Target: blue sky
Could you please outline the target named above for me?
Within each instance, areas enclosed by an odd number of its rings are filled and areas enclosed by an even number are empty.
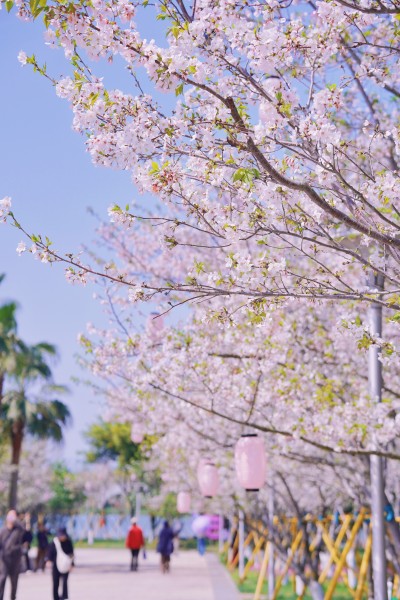
[[[72,115],[67,103],[57,97],[49,82],[28,67],[22,68],[16,57],[22,48],[28,55],[35,53],[40,62],[47,62],[49,71],[56,75],[66,74],[68,67],[61,52],[48,49],[43,42],[43,26],[39,24],[25,24],[2,10],[0,16],[0,197],[12,196],[13,209],[18,219],[29,231],[48,235],[59,250],[73,251],[94,238],[95,220],[86,212],[89,206],[94,208],[99,215],[106,217],[106,208],[115,202],[129,204],[136,195],[128,174],[94,167],[85,151],[83,139],[71,129]],[[0,228],[0,272],[6,273],[6,279],[0,288],[0,301],[13,298],[19,302],[19,334],[29,343],[45,340],[57,345],[62,358],[54,370],[57,382],[68,384],[72,392],[68,400],[74,419],[74,425],[66,435],[66,443],[62,451],[70,464],[76,464],[76,454],[85,447],[80,433],[102,412],[101,399],[93,397],[91,391],[85,387],[73,385],[70,381],[71,376],[80,375],[74,356],[79,350],[76,339],[88,321],[101,325],[107,323],[99,305],[92,297],[94,289],[71,286],[65,282],[63,268],[39,264],[29,255],[18,256],[14,250],[21,239],[19,231],[3,224]],[[114,72],[107,72],[111,85],[116,85]]]

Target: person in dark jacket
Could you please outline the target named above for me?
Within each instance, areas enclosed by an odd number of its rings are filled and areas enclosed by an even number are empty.
[[[61,528],[58,532],[56,537],[50,545],[48,550],[47,561],[52,563],[53,593],[53,600],[68,600],[68,581],[69,571],[65,573],[60,572],[57,566],[57,560],[58,546],[64,554],[68,555],[71,559],[71,567],[73,564],[73,559],[74,551],[72,542],[65,528]],[[62,582],[62,595],[60,599],[59,592],[60,582]]]
[[[46,558],[48,550],[49,543],[48,538],[48,532],[44,524],[40,523],[38,527],[37,536],[37,546],[38,548],[36,560],[36,571],[41,567],[44,572],[45,568]]]
[[[17,587],[21,564],[22,548],[24,529],[18,520],[16,510],[11,510],[7,513],[5,526],[0,532],[0,600],[3,600],[5,586],[7,577],[9,577],[11,582],[11,600],[16,600]]]
[[[25,514],[19,514],[19,519],[20,523],[24,526],[24,531],[22,549],[22,563],[25,563],[25,571],[31,571],[31,565],[30,560],[29,553],[33,539],[33,535],[31,529],[30,513]]]
[[[160,532],[157,547],[157,551],[161,556],[161,569],[163,573],[169,572],[170,568],[170,559],[173,552],[174,548],[173,540],[175,536],[173,529],[169,525],[168,521],[165,521],[163,527]]]

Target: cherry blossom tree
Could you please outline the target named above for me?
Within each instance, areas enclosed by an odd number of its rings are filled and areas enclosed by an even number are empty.
[[[116,330],[82,337],[94,373],[103,380],[113,417],[139,419],[158,437],[159,457],[176,466],[180,455],[192,469],[203,453],[217,455],[221,468],[228,468],[229,449],[246,426],[265,436],[272,454],[320,457],[322,451],[340,461],[345,453],[362,462],[370,453],[398,459],[398,376],[395,362],[399,297],[399,118],[400,74],[398,67],[399,4],[394,0],[281,1],[255,2],[162,0],[154,3],[119,0],[82,0],[69,3],[18,0],[15,7],[21,19],[44,18],[47,44],[62,48],[73,69],[69,75],[55,79],[35,56],[20,53],[20,63],[31,65],[54,84],[57,94],[71,104],[74,128],[83,135],[94,164],[131,171],[133,182],[146,199],[130,207],[110,206],[111,226],[101,228],[101,240],[113,253],[101,263],[89,255],[59,252],[43,234],[29,235],[17,248],[21,253],[27,250],[44,262],[65,262],[67,279],[76,283],[103,277],[112,285],[105,291],[116,320]],[[189,301],[196,303],[188,326],[134,334],[129,317],[120,316],[128,301],[159,301],[161,313]],[[389,376],[385,381],[385,402],[375,407],[362,376],[363,349],[379,343]],[[108,89],[100,71],[103,58],[118,68],[123,60],[137,91]],[[366,307],[371,301],[386,307],[391,318],[383,340],[374,337],[363,319]],[[7,219],[26,233],[26,226],[17,222],[7,196],[0,205],[0,218]],[[366,285],[367,271],[385,277],[386,290]],[[293,508],[300,502],[289,490],[289,466],[281,481]],[[221,497],[231,497],[228,477]],[[167,484],[178,474],[166,468]],[[350,486],[353,496],[361,493],[357,486]],[[146,39],[150,22],[154,39]]]
[[[122,226],[150,229],[155,253],[174,255],[183,244],[187,258],[177,274],[162,273],[156,280],[149,278],[146,268],[137,273],[105,269],[108,278],[129,286],[132,299],[149,298],[155,294],[177,292],[174,303],[190,298],[235,298],[240,305],[266,307],[293,297],[372,300],[359,268],[384,273],[388,289],[374,292],[375,299],[392,308],[398,309],[399,212],[396,203],[398,196],[398,101],[400,96],[398,61],[398,4],[394,2],[261,2],[250,5],[244,2],[129,2],[122,0],[65,3],[44,1],[29,3],[19,0],[16,8],[21,19],[44,18],[47,45],[61,47],[73,67],[73,75],[55,80],[33,55],[20,54],[22,64],[29,63],[52,81],[59,96],[69,101],[74,115],[74,128],[86,137],[87,148],[95,164],[132,171],[133,181],[141,192],[149,192],[160,199],[163,207],[148,214],[142,209],[111,207],[110,214]],[[96,269],[80,256],[59,254],[45,237],[35,235],[30,250],[46,261],[68,262],[67,278],[84,281]],[[107,89],[95,60],[104,59],[111,62],[122,57],[138,93]],[[142,23],[153,23],[154,39],[146,39]],[[9,212],[9,198],[4,199],[2,213]],[[5,5],[10,11],[14,2],[10,0]]]
[[[397,335],[395,322],[388,325],[387,332],[393,343],[382,340],[383,359],[386,366],[383,404],[375,405],[369,396],[364,372],[365,350],[371,341],[369,331],[357,306],[325,304],[323,310],[304,301],[292,302],[291,309],[277,307],[258,323],[244,317],[231,328],[216,320],[203,319],[206,311],[200,303],[191,310],[191,322],[168,327],[159,316],[152,316],[140,332],[135,332],[127,300],[105,290],[102,297],[115,321],[115,329],[97,332],[93,326],[80,339],[86,354],[86,364],[95,376],[99,392],[106,395],[110,409],[109,419],[140,421],[156,440],[149,465],[163,474],[162,493],[192,491],[194,509],[232,514],[241,506],[253,517],[257,515],[270,525],[265,509],[271,486],[278,496],[278,511],[295,516],[308,512],[315,514],[342,508],[350,503],[356,508],[370,504],[368,456],[374,453],[398,460],[398,370],[396,361],[392,361]],[[233,472],[233,448],[241,433],[254,430],[265,439],[268,457],[269,483],[256,502],[249,502],[239,488]],[[218,465],[221,481],[218,497],[209,505],[199,495],[196,473],[199,461],[209,457]],[[318,556],[309,555],[307,565],[298,563],[295,568],[308,586],[318,578]],[[396,498],[397,460],[389,463],[393,471],[387,479],[386,494],[392,501]],[[274,531],[273,538],[282,559],[287,551],[284,532]],[[400,565],[398,547],[388,540],[392,564]],[[310,544],[316,533],[310,525],[303,532]],[[129,261],[129,248],[119,236],[120,251],[125,247],[124,260]],[[316,599],[321,591],[314,582]],[[396,530],[390,540],[399,538]]]
[[[192,323],[178,327],[154,329],[159,317],[149,321],[145,330],[135,333],[128,319],[117,323],[118,328],[97,332],[91,327],[86,335],[80,335],[80,341],[86,353],[86,364],[95,376],[101,391],[106,393],[111,410],[122,420],[131,419],[146,423],[148,434],[160,435],[178,421],[195,430],[198,422],[200,431],[208,419],[214,416],[216,422],[226,421],[229,426],[245,426],[281,439],[283,446],[299,440],[312,448],[360,456],[375,453],[398,459],[399,455],[395,445],[399,424],[398,361],[392,360],[394,343],[382,342],[386,370],[384,384],[384,403],[376,404],[369,396],[366,376],[364,372],[365,350],[371,342],[371,337],[357,310],[338,312],[336,305],[320,311],[304,302],[294,304],[290,313],[279,307],[258,325],[244,319],[234,327],[224,327],[219,323],[200,320],[204,314],[202,305],[197,306]],[[389,326],[396,337],[396,323]]]
[[[33,511],[47,504],[52,495],[51,485],[52,473],[52,467],[48,459],[46,442],[31,440],[28,441],[22,453],[19,471],[19,506],[21,510],[26,510]],[[11,474],[11,468],[9,464],[9,457],[6,452],[0,459],[1,468],[0,487],[0,504],[3,514],[9,509],[9,482]]]

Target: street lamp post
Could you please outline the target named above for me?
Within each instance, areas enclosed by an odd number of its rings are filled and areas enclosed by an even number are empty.
[[[384,491],[383,460],[381,456],[371,455],[370,460],[371,492],[372,532],[372,539],[373,543],[372,552],[373,577],[374,585],[374,600],[387,600],[387,580],[385,538],[384,504]],[[369,348],[369,389],[371,400],[380,403],[382,399],[382,364],[380,360],[380,347],[373,343]],[[382,306],[377,303],[371,303],[369,311],[369,322],[371,335],[382,337]],[[369,289],[374,290],[382,290],[384,282],[382,275],[371,272],[369,278]]]
[[[238,569],[239,579],[243,578],[244,572],[244,516],[244,512],[240,508],[239,514],[238,537],[238,548],[239,558]]]
[[[222,554],[224,546],[224,517],[222,513],[219,516],[218,538],[218,548],[219,554]]]
[[[275,586],[275,554],[272,534],[273,528],[275,506],[274,489],[272,485],[271,485],[269,493],[268,504],[268,515],[270,534],[270,548],[269,552],[268,573],[268,596],[269,600],[272,600],[274,596]]]

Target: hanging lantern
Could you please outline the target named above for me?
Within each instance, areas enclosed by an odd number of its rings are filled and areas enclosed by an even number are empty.
[[[199,464],[198,473],[198,481],[200,488],[202,494],[207,498],[211,498],[216,495],[219,485],[219,476],[218,471],[216,467],[213,463],[207,462]]]
[[[257,491],[264,486],[266,477],[266,457],[263,439],[254,434],[248,434],[241,437],[236,444],[235,453],[235,465],[237,477],[240,485],[248,491]]]
[[[137,422],[137,423],[132,424],[131,431],[131,439],[135,444],[139,444],[143,441],[144,437],[145,434],[144,429],[142,424]]]
[[[177,498],[177,511],[182,514],[191,512],[190,511],[191,503],[191,497],[190,493],[182,491],[178,493]]]

